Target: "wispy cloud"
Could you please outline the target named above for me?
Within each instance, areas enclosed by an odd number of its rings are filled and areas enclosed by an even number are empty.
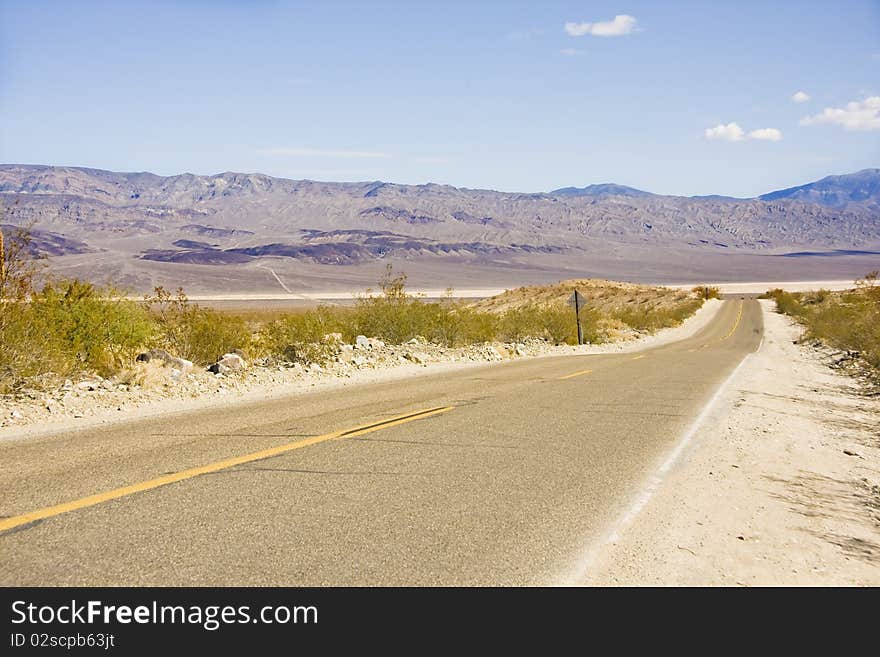
[[[564,26],[565,31],[569,36],[578,37],[588,35],[604,37],[608,37],[621,36],[633,33],[636,29],[637,21],[634,17],[627,15],[616,15],[613,20],[609,21],[592,23],[586,22],[566,22]]]
[[[855,101],[847,103],[843,108],[825,108],[822,113],[800,119],[800,126],[810,126],[824,124],[838,125],[849,131],[867,131],[880,129],[880,96],[871,96],[862,101]]]
[[[559,51],[562,55],[570,57],[578,56],[584,54],[583,50],[572,48],[564,48]]]
[[[811,97],[803,91],[798,91],[791,96],[791,100],[796,103],[804,103],[809,101]]]
[[[311,148],[296,148],[278,147],[261,149],[256,152],[260,155],[279,156],[310,157],[319,157],[349,159],[390,158],[391,154],[383,152],[366,151],[344,150],[315,149]]]
[[[735,122],[725,124],[719,124],[711,128],[707,128],[704,132],[704,136],[708,140],[735,142],[740,142],[746,140],[773,141],[780,141],[783,137],[782,132],[775,128],[765,128],[753,130],[747,133],[740,125]]]

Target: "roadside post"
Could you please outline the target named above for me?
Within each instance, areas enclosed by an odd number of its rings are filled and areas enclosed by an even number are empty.
[[[581,308],[585,300],[583,296],[576,290],[575,290],[568,300],[569,305],[573,306],[576,314],[577,334],[578,345],[583,345],[583,334],[579,314]]]

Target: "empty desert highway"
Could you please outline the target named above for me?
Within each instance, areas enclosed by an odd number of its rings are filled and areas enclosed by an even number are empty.
[[[636,353],[555,357],[515,361],[286,398],[0,444],[0,585],[351,585],[556,584],[635,499],[644,484],[681,439],[724,380],[761,339],[762,319],[757,301],[728,299],[708,326],[686,340]]]

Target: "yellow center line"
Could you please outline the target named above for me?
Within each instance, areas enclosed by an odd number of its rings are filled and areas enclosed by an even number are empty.
[[[453,405],[426,409],[388,418],[378,422],[358,426],[348,430],[338,431],[308,438],[276,447],[272,447],[248,454],[223,460],[92,495],[71,501],[0,520],[0,532],[33,522],[157,488],[206,474],[210,474],[240,465],[280,455],[298,449],[335,439],[344,439],[369,433],[447,412],[453,409]]]
[[[739,307],[737,316],[734,324],[730,331],[719,341],[723,341],[731,337],[736,330],[740,322],[742,317],[744,301],[741,301]]]
[[[568,379],[588,374],[592,372],[592,370],[588,369],[569,374],[564,376],[559,377],[560,380]]]

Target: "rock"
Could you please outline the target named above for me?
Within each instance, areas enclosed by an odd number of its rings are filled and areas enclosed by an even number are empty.
[[[23,416],[18,410],[14,409],[10,412],[10,417],[13,419],[21,419]]]
[[[166,362],[165,360],[165,365],[176,369],[183,370],[187,370],[193,367],[193,362],[182,358],[170,357]]]
[[[427,361],[427,356],[422,353],[408,351],[403,353],[403,357],[407,360],[416,364],[424,365]]]
[[[365,365],[369,362],[368,359],[363,356],[355,356],[351,361],[352,364],[357,367],[361,367]]]
[[[370,349],[381,349],[386,346],[385,342],[376,338],[368,338],[368,345]]]
[[[228,367],[218,362],[219,363],[214,363],[208,366],[207,370],[212,373],[219,376],[227,373],[231,370]]]
[[[76,389],[86,391],[92,391],[96,390],[100,383],[93,381],[83,381],[76,384]]]
[[[516,344],[514,348],[514,350],[517,356],[526,356],[527,352],[523,344]]]
[[[311,363],[308,368],[309,371],[319,373],[319,372],[323,372],[323,368],[320,364],[316,363]]]
[[[241,356],[235,353],[228,353],[223,355],[221,359],[219,359],[218,364],[222,365],[232,370],[240,370],[246,368],[247,364]]]
[[[494,347],[490,345],[485,348],[484,352],[483,352],[487,360],[501,360],[503,357],[501,353]]]
[[[358,349],[370,349],[370,341],[366,336],[362,335],[357,335],[355,341],[354,347]]]

